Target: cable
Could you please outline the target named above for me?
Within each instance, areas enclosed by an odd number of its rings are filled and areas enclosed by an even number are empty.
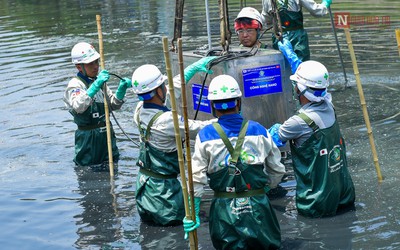
[[[128,135],[124,130],[120,124],[115,116],[113,111],[110,109],[110,112],[109,112],[112,116],[117,125],[125,136],[136,146],[139,147],[139,144],[131,139]],[[121,80],[123,79],[122,77],[118,76],[119,75],[113,73],[109,73],[109,74],[118,78]],[[108,96],[105,94],[106,95],[106,99],[109,106],[110,107],[111,107],[111,104]]]
[[[118,75],[113,73],[109,73],[109,75],[112,75],[120,79],[121,80],[123,80],[123,78],[119,76]]]

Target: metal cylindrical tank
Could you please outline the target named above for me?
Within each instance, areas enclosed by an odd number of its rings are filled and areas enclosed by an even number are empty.
[[[213,78],[221,74],[227,74],[235,78],[239,84],[242,94],[242,114],[246,119],[255,120],[267,128],[276,123],[282,123],[288,118],[295,113],[296,106],[293,98],[292,89],[292,85],[289,77],[291,73],[290,67],[286,62],[281,52],[273,49],[260,49],[254,55],[248,56],[240,56],[244,53],[249,51],[239,48],[234,48],[231,53],[237,54],[239,57],[232,56],[212,67],[213,74],[209,74],[205,80],[206,73],[201,72],[196,74],[187,84],[187,106],[189,119],[194,119],[196,113],[196,120],[205,120],[213,118],[210,103],[207,99],[209,84]],[[189,51],[183,53],[184,63],[185,67],[198,60],[204,56],[198,51]],[[173,74],[177,75],[179,71],[177,59],[177,54],[172,54],[172,66]],[[181,101],[177,99],[178,109],[181,109]],[[281,151],[287,151],[287,146],[281,149]]]

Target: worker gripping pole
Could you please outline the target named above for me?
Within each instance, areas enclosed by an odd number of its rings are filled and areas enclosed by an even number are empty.
[[[114,176],[113,155],[112,151],[111,134],[111,127],[110,122],[109,109],[107,99],[107,86],[105,82],[103,85],[104,104],[106,125],[107,139],[108,154],[109,162],[110,176]],[[101,21],[101,17],[100,15],[96,15],[96,19],[98,32],[99,43],[100,61],[101,68],[104,69],[105,67],[104,62],[103,41],[102,36]]]
[[[168,47],[168,38],[163,36],[163,49],[165,61],[168,80],[168,86],[171,102],[171,109],[173,117],[176,145],[177,146],[178,158],[180,172],[182,189],[185,211],[185,216],[187,219],[191,219],[188,199],[188,195],[185,170],[183,155],[182,142],[181,137],[178,116],[176,106],[176,102],[174,90],[174,86],[171,65],[169,52]],[[190,237],[190,250],[197,249],[193,241],[194,237]]]
[[[370,124],[369,117],[365,100],[358,69],[357,63],[351,38],[349,28],[344,28],[346,37],[353,66],[353,68],[356,79],[357,86],[363,113],[368,135],[373,156],[373,159],[377,174],[378,178],[378,182],[381,183],[382,181],[382,177],[378,160],[377,153],[375,148],[375,144]]]
[[[196,215],[194,203],[194,197],[193,178],[192,173],[191,156],[190,143],[189,132],[188,115],[187,108],[186,85],[184,74],[183,56],[182,47],[182,40],[180,37],[177,42],[178,42],[178,59],[179,69],[181,84],[182,106],[182,111],[184,120],[185,134],[186,158],[188,174],[189,195],[191,202],[191,219],[196,225]],[[194,238],[193,242],[194,242],[196,249],[198,244],[197,231],[195,230],[188,235]]]
[[[395,32],[397,41],[397,45],[399,52],[399,57],[400,55],[400,29],[396,29]]]

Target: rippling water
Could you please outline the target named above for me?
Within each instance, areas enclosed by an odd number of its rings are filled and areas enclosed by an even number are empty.
[[[69,79],[76,74],[69,58],[70,50],[75,43],[83,40],[98,45],[95,15],[101,13],[106,66],[109,71],[124,77],[130,77],[134,69],[143,63],[152,63],[164,68],[161,40],[163,36],[173,37],[174,0],[127,1],[83,1],[0,0],[0,100],[1,106],[0,125],[0,227],[1,231],[0,244],[3,249],[188,249],[187,243],[183,241],[182,227],[152,227],[141,223],[136,211],[134,196],[137,169],[134,165],[138,152],[137,147],[125,137],[120,129],[116,128],[121,157],[118,172],[113,180],[105,173],[76,168],[72,162],[75,126],[62,101],[63,92]],[[385,178],[382,184],[378,184],[346,40],[342,29],[337,32],[350,88],[343,88],[344,78],[329,18],[314,18],[305,12],[305,25],[309,33],[312,57],[326,64],[333,77],[332,91],[343,133],[347,140],[348,156],[357,196],[357,211],[325,219],[305,219],[285,212],[293,197],[294,181],[289,177],[283,185],[288,191],[286,197],[272,201],[281,225],[283,249],[400,249],[400,235],[398,148],[400,136],[399,123],[399,56],[394,29],[399,28],[400,2],[391,0],[364,1],[336,0],[332,6],[332,12],[347,12],[359,16],[390,16],[390,25],[376,27],[361,25],[352,28],[351,32],[382,172]],[[190,50],[207,44],[204,1],[186,1],[183,31],[184,48]],[[131,138],[137,141],[138,133],[132,122],[133,111],[136,104],[134,96],[129,92],[127,102],[115,115],[122,127]],[[217,47],[219,39],[218,8],[215,1],[210,1],[211,26],[213,46]],[[210,249],[207,218],[203,218],[199,232],[200,248]],[[229,4],[231,21],[239,10],[239,1]],[[244,1],[249,6],[260,8],[261,1]],[[111,79],[109,85],[115,89],[119,79]],[[269,33],[263,39],[269,42]]]

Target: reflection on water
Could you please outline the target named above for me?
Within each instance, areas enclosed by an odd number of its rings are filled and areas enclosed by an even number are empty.
[[[118,211],[114,183],[110,179],[109,173],[104,171],[100,172],[85,168],[76,167],[75,169],[78,181],[78,188],[77,192],[83,196],[79,204],[83,209],[81,214],[74,216],[75,221],[77,225],[77,231],[79,238],[75,243],[79,248],[83,248],[94,243],[100,245],[106,245],[115,241],[121,237],[121,226],[118,217]]]
[[[129,0],[109,1],[82,0],[76,1],[0,0],[0,99],[2,107],[0,118],[0,197],[1,211],[0,216],[2,236],[0,242],[3,249],[188,249],[188,243],[183,240],[182,227],[154,227],[141,223],[136,211],[134,196],[135,187],[137,148],[115,125],[121,156],[118,173],[112,180],[107,173],[75,168],[72,163],[75,126],[62,101],[63,91],[69,79],[75,75],[75,69],[69,59],[70,50],[76,42],[85,41],[98,45],[95,15],[101,13],[106,65],[109,71],[123,77],[130,77],[135,68],[144,63],[152,63],[164,69],[161,39],[164,35],[172,38],[175,1],[133,1]],[[332,93],[342,131],[347,143],[349,166],[356,189],[356,211],[324,219],[307,219],[288,212],[294,196],[293,174],[289,171],[282,186],[287,190],[285,197],[271,200],[282,227],[282,249],[399,249],[399,174],[397,170],[400,115],[398,99],[400,88],[398,71],[400,59],[393,30],[399,27],[400,2],[388,0],[367,1],[336,0],[332,6],[333,13],[347,11],[359,16],[390,16],[390,26],[361,26],[352,28],[351,33],[367,104],[384,181],[378,184],[346,40],[342,30],[337,30],[350,88],[343,89],[344,78],[329,18],[314,18],[305,12],[305,26],[309,33],[312,58],[323,62],[332,73]],[[183,32],[184,49],[191,50],[208,44],[203,1],[186,0]],[[132,117],[137,100],[128,92],[126,104],[114,114],[130,138],[137,140],[138,136]],[[216,1],[210,1],[212,44],[218,48],[219,36],[218,10]],[[211,249],[207,218],[203,216],[201,226],[198,230],[200,249]],[[230,21],[239,10],[239,1],[230,1]],[[245,4],[261,9],[261,1],[251,0]],[[207,211],[210,202],[202,202],[202,210]],[[115,90],[117,81],[113,78],[109,85]],[[264,40],[269,43],[269,34],[264,34]],[[235,46],[238,40],[234,36],[232,42]]]

